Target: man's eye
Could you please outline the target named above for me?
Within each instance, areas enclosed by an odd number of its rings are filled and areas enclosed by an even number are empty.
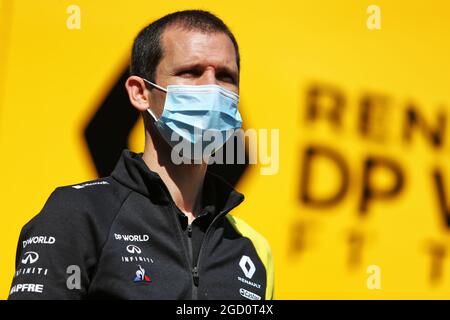
[[[235,81],[234,78],[232,76],[228,75],[221,75],[217,78],[219,78],[219,80],[229,83],[233,83],[234,85]]]
[[[191,77],[199,75],[197,74],[199,73],[194,70],[186,70],[179,72],[177,75],[185,77]]]

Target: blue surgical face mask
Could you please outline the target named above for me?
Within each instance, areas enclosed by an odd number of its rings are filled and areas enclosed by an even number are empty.
[[[216,152],[236,130],[242,127],[242,119],[238,109],[239,96],[237,94],[217,85],[168,85],[166,89],[147,80],[143,80],[166,93],[166,97],[163,112],[159,120],[149,107],[147,110],[155,120],[155,125],[160,133],[172,148],[179,143],[182,137],[192,145],[201,145],[203,151],[207,145],[214,145]],[[221,137],[221,139],[216,139],[216,137]],[[197,157],[190,156],[193,159]],[[178,139],[174,138],[178,135]]]

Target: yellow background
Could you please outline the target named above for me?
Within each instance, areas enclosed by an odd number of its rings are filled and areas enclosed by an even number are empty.
[[[449,5],[447,1],[218,1],[156,0],[116,1],[62,0],[20,1],[2,0],[0,4],[0,148],[1,183],[0,188],[0,296],[6,299],[13,274],[16,245],[21,227],[39,211],[54,187],[97,178],[83,138],[83,130],[98,106],[128,62],[132,40],[141,28],[162,15],[179,9],[198,8],[209,10],[220,16],[234,32],[240,45],[242,59],[241,82],[242,111],[246,128],[280,129],[280,172],[271,176],[260,175],[260,165],[251,165],[237,189],[246,195],[246,201],[234,212],[265,236],[271,244],[275,260],[275,289],[277,299],[326,298],[448,298],[450,290],[450,262],[444,256],[442,277],[434,284],[430,283],[431,257],[428,245],[436,242],[448,251],[450,240],[442,219],[431,172],[434,167],[439,167],[450,187],[450,141],[447,134],[442,148],[434,149],[419,131],[414,135],[412,143],[405,144],[400,135],[407,102],[412,101],[432,126],[440,109],[450,115],[450,32]],[[341,203],[329,208],[314,209],[299,201],[302,153],[309,144],[328,146],[342,155],[350,169],[350,187]],[[405,175],[405,186],[395,199],[371,202],[367,216],[363,220],[357,212],[361,193],[363,161],[370,155],[383,156],[399,163]],[[315,83],[335,86],[346,99],[343,128],[339,133],[323,120],[307,125],[304,121],[306,92]],[[361,97],[368,92],[389,96],[388,138],[382,143],[362,138],[358,133],[358,109]],[[332,167],[323,162],[320,172],[314,172],[315,191],[326,194],[340,181]],[[350,248],[347,240],[351,231],[364,235],[360,264],[350,268],[348,264]],[[66,26],[67,6],[77,4],[81,10],[81,30],[69,30]],[[368,30],[366,8],[372,3],[381,7],[381,30]],[[381,289],[369,290],[366,284],[369,264],[381,267]],[[135,151],[143,150],[142,123],[138,124],[130,138],[130,148]],[[291,244],[296,237],[302,239],[303,250],[293,250]],[[377,184],[389,183],[389,176],[379,173]],[[293,225],[301,225],[304,229],[293,229]]]

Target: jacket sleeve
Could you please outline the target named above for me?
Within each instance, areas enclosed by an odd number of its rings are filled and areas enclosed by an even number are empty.
[[[39,213],[22,228],[16,254],[16,269],[9,295],[9,300],[22,299],[81,299],[86,295],[95,266],[98,254],[95,226],[89,216],[86,201],[81,193],[75,193],[67,187],[61,187],[54,190]]]

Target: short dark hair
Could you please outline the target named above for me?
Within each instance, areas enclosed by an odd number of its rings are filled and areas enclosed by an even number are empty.
[[[230,30],[220,18],[209,12],[201,10],[185,10],[169,14],[153,22],[139,32],[133,43],[130,70],[130,74],[144,77],[155,83],[156,69],[163,55],[163,51],[160,41],[162,33],[168,26],[175,25],[179,26],[186,30],[195,30],[206,33],[212,33],[221,32],[227,35],[233,43],[236,54],[236,60],[239,71],[240,69],[240,59],[238,45],[234,36]]]

